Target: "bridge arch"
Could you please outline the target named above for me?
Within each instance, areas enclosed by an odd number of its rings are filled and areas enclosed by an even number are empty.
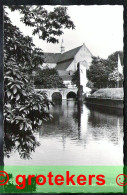
[[[52,101],[62,101],[62,94],[59,92],[53,92],[52,95]]]
[[[37,91],[41,91],[46,93],[48,98],[51,100],[56,99],[58,98],[56,97],[57,95],[59,99],[63,98],[61,99],[65,100],[70,97],[71,98],[76,98],[77,97],[77,93],[78,89],[76,88],[57,88],[59,89],[55,88],[57,89],[52,88],[50,89],[34,89]]]
[[[69,91],[71,92],[68,92],[66,98],[69,99],[71,98],[76,99],[77,98],[77,94],[73,91]]]

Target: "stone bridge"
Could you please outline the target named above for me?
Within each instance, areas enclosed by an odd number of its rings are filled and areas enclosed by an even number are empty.
[[[77,97],[77,93],[78,89],[76,87],[74,88],[58,88],[54,89],[56,88],[46,89],[35,89],[37,90],[46,92],[49,99],[52,100],[54,95],[57,94],[58,94],[62,97],[61,98],[66,100],[67,99],[70,97]]]

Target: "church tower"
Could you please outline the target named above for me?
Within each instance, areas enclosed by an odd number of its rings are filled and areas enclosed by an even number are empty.
[[[62,38],[61,47],[61,53],[62,55],[65,51],[65,49],[63,40]]]

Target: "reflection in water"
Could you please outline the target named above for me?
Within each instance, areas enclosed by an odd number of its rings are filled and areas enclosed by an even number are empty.
[[[28,160],[21,160],[19,157],[17,152],[11,152],[11,157],[8,161],[5,157],[5,164],[14,165],[63,165],[123,165],[123,118],[122,114],[117,113],[107,112],[98,108],[89,107],[84,104],[80,104],[75,101],[63,101],[59,104],[55,104],[55,106],[51,108],[51,112],[53,116],[52,120],[44,123],[39,133],[33,134],[40,143],[40,146],[36,148],[35,152],[32,153],[32,159]]]

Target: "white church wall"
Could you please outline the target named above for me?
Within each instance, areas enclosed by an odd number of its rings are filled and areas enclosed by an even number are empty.
[[[84,43],[83,45],[78,52],[75,57],[75,59],[77,63],[85,60],[87,63],[88,67],[85,67],[88,69],[91,64],[92,59],[92,55],[85,45]]]
[[[67,69],[65,70],[69,72],[71,71],[75,72],[77,69],[77,61],[74,59]]]
[[[84,61],[85,60],[86,61],[88,65],[87,65],[88,67],[87,66],[87,70],[88,68],[91,64],[92,59],[92,55],[85,45],[84,43],[82,46],[75,56],[75,57],[73,61],[70,65],[66,70],[68,71],[72,71],[71,70],[75,72],[77,70],[77,66],[78,62]]]

